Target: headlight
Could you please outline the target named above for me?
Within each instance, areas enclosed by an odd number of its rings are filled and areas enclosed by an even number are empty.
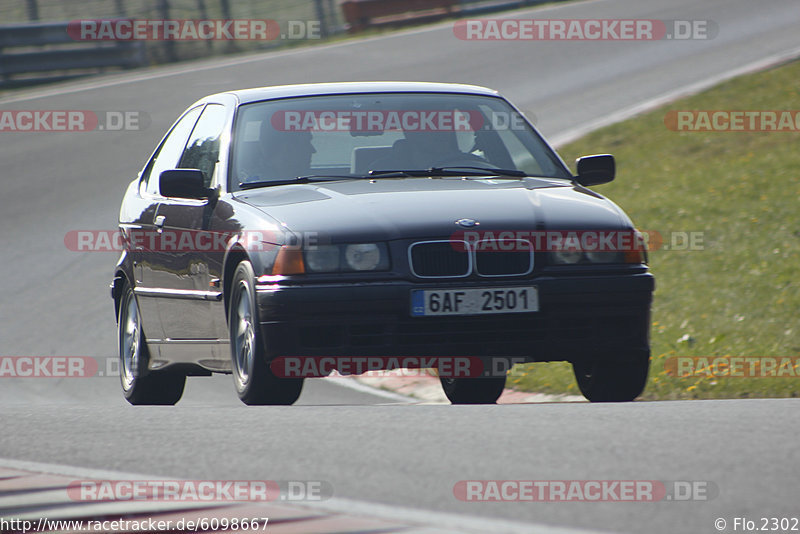
[[[588,236],[585,242],[577,238],[566,246],[566,250],[552,250],[548,255],[550,264],[563,265],[588,264],[647,264],[646,244],[641,233],[635,230],[631,231],[610,231],[606,236],[600,231],[587,232],[582,238]],[[598,246],[598,237],[594,234],[599,234],[603,243],[607,242],[606,246]]]
[[[584,257],[584,253],[580,251],[558,251],[556,252],[552,252],[551,255],[554,264],[572,264],[581,263]]]
[[[347,245],[345,248],[345,258],[348,266],[354,270],[361,271],[375,270],[381,264],[381,252],[377,244],[368,244]]]
[[[341,255],[339,246],[331,245],[321,245],[305,251],[305,262],[309,272],[334,272],[339,270],[340,260]]]
[[[569,251],[559,251],[550,253],[551,263],[560,265],[569,264],[615,264],[638,263],[644,263],[642,251],[617,251],[611,252],[607,251],[595,252]]]
[[[339,245],[322,245],[309,249],[304,252],[306,268],[308,272],[376,271],[388,270],[389,266],[388,249],[384,243],[363,243],[359,244]]]
[[[625,252],[617,251],[610,252],[608,251],[602,251],[600,252],[586,252],[585,254],[586,258],[589,263],[626,263],[625,258]]]

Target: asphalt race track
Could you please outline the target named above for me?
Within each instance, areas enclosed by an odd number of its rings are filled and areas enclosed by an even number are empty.
[[[474,532],[557,532],[548,525],[596,532],[655,533],[712,533],[716,518],[725,518],[732,533],[735,517],[800,517],[796,496],[800,463],[795,430],[800,422],[800,399],[654,402],[603,405],[557,403],[496,406],[421,405],[407,399],[343,387],[327,380],[309,380],[297,406],[248,408],[238,402],[229,375],[210,378],[190,378],[183,400],[172,408],[133,408],[123,400],[116,377],[84,379],[1,379],[0,384],[0,459],[191,479],[321,480],[329,483],[335,492],[327,507],[366,514],[381,514]],[[0,133],[0,246],[1,256],[0,356],[87,356],[98,359],[104,372],[114,367],[116,333],[108,285],[116,253],[76,253],[66,249],[63,236],[70,230],[114,230],[122,194],[176,115],[200,96],[229,89],[291,83],[364,80],[415,80],[469,83],[494,87],[530,114],[547,138],[562,142],[587,129],[742,72],[800,53],[800,5],[794,0],[594,0],[505,15],[513,17],[690,20],[711,20],[719,32],[712,40],[604,42],[472,42],[455,38],[451,22],[369,39],[253,56],[231,57],[98,78],[0,97],[2,110],[60,110],[137,111],[150,118],[140,131]],[[511,479],[700,481],[710,488],[708,500],[614,503],[476,503],[457,500],[452,490],[459,481]]]

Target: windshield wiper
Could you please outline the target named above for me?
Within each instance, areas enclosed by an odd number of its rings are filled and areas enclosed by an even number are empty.
[[[369,177],[425,177],[430,176],[429,170],[425,169],[407,169],[403,170],[371,170],[367,173]]]
[[[446,167],[433,167],[426,169],[407,169],[371,170],[365,175],[307,175],[286,179],[268,180],[238,183],[241,190],[245,190],[264,187],[341,180],[346,179],[350,180],[374,178],[411,177],[448,177],[471,176],[504,176],[521,178],[528,176],[524,172],[512,169],[498,169],[468,166],[448,166]]]
[[[429,170],[436,171],[440,171],[457,172],[462,175],[479,176],[505,176],[522,178],[528,176],[525,172],[513,169],[490,168],[475,166],[446,166],[444,167],[435,167]],[[467,169],[467,173],[454,170],[456,169]]]
[[[498,169],[468,166],[449,166],[445,167],[433,167],[426,169],[375,170],[369,171],[368,175],[371,177],[443,177],[466,176],[504,176],[522,178],[527,176],[525,172],[512,169]]]
[[[288,179],[268,180],[248,182],[239,182],[240,189],[245,190],[256,188],[284,185],[299,184],[318,182],[334,181],[344,179],[358,179],[363,177],[356,175],[309,175],[305,176],[300,176]]]

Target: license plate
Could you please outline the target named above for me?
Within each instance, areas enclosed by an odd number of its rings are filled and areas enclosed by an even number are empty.
[[[472,315],[535,312],[539,310],[537,287],[507,287],[505,288],[484,288],[411,290],[411,316]]]

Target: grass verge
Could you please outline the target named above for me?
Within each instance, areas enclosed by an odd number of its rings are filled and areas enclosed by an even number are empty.
[[[650,253],[650,265],[658,283],[653,306],[651,371],[643,399],[779,397],[800,397],[800,369],[793,369],[798,377],[764,378],[719,378],[703,372],[683,379],[668,375],[664,362],[675,356],[749,356],[800,357],[800,132],[677,132],[667,128],[664,117],[672,110],[800,110],[800,60],[776,68],[731,80],[712,89],[644,115],[597,131],[558,150],[568,163],[580,155],[609,152],[617,157],[618,170],[616,181],[594,188],[621,206],[640,229],[660,232],[668,244],[680,245],[684,234],[700,232],[699,250],[655,250]],[[569,363],[539,363],[516,367],[510,374],[508,385],[521,390],[554,393],[578,393]]]

